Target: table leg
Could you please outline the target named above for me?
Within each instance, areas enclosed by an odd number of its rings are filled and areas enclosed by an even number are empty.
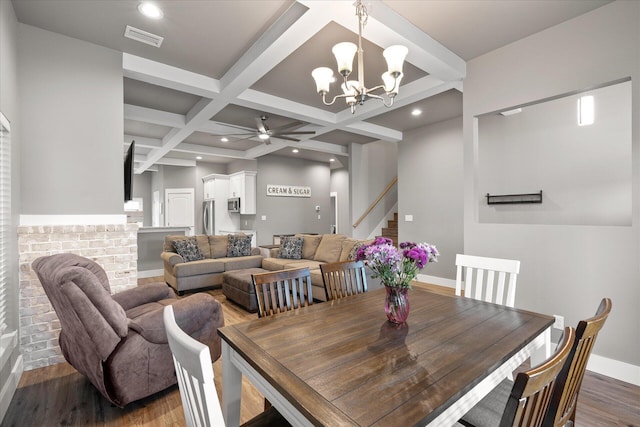
[[[225,426],[230,427],[239,426],[240,422],[240,409],[242,382],[242,373],[232,362],[232,353],[235,351],[222,339],[222,380],[223,384],[222,391],[222,409],[225,420]]]
[[[535,350],[531,356],[531,366],[537,366],[545,361],[550,358],[552,352],[551,349],[551,328],[549,328],[543,332],[542,335],[544,341],[543,345]]]

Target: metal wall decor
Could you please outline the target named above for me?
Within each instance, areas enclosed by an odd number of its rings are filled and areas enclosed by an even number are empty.
[[[486,195],[488,205],[501,204],[521,204],[542,203],[542,190],[538,193],[517,194],[501,195],[490,195],[488,192]]]

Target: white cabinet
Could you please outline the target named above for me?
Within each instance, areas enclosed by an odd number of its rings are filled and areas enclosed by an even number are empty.
[[[231,198],[240,197],[240,214],[256,214],[256,180],[257,172],[253,171],[243,171],[229,175],[229,197]]]
[[[222,197],[226,199],[226,195],[222,195],[219,190],[221,181],[224,181],[224,183],[228,183],[229,178],[227,175],[213,174],[202,177],[203,183],[203,190],[204,188],[203,199],[208,200],[218,199]]]

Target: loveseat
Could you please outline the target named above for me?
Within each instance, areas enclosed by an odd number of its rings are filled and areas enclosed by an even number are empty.
[[[311,276],[313,296],[314,300],[327,301],[320,267],[321,264],[355,259],[356,253],[359,247],[364,244],[369,244],[373,240],[359,240],[339,234],[309,235],[297,234],[291,237],[282,237],[280,247],[271,249],[269,255],[262,260],[262,269],[274,271],[284,269],[309,267]],[[367,277],[369,286],[376,287],[375,281],[371,280],[371,270],[367,268]]]
[[[260,254],[260,248],[251,248],[251,235],[240,234],[218,235],[198,235],[194,236],[174,235],[166,236],[161,257],[164,264],[164,280],[181,295],[184,291],[208,287],[221,287],[223,280],[223,273],[227,271],[261,267],[263,258]]]

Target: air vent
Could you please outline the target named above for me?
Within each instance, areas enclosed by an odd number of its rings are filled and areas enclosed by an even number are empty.
[[[125,37],[156,47],[160,47],[164,39],[164,38],[156,35],[134,27],[127,25],[124,35]]]

